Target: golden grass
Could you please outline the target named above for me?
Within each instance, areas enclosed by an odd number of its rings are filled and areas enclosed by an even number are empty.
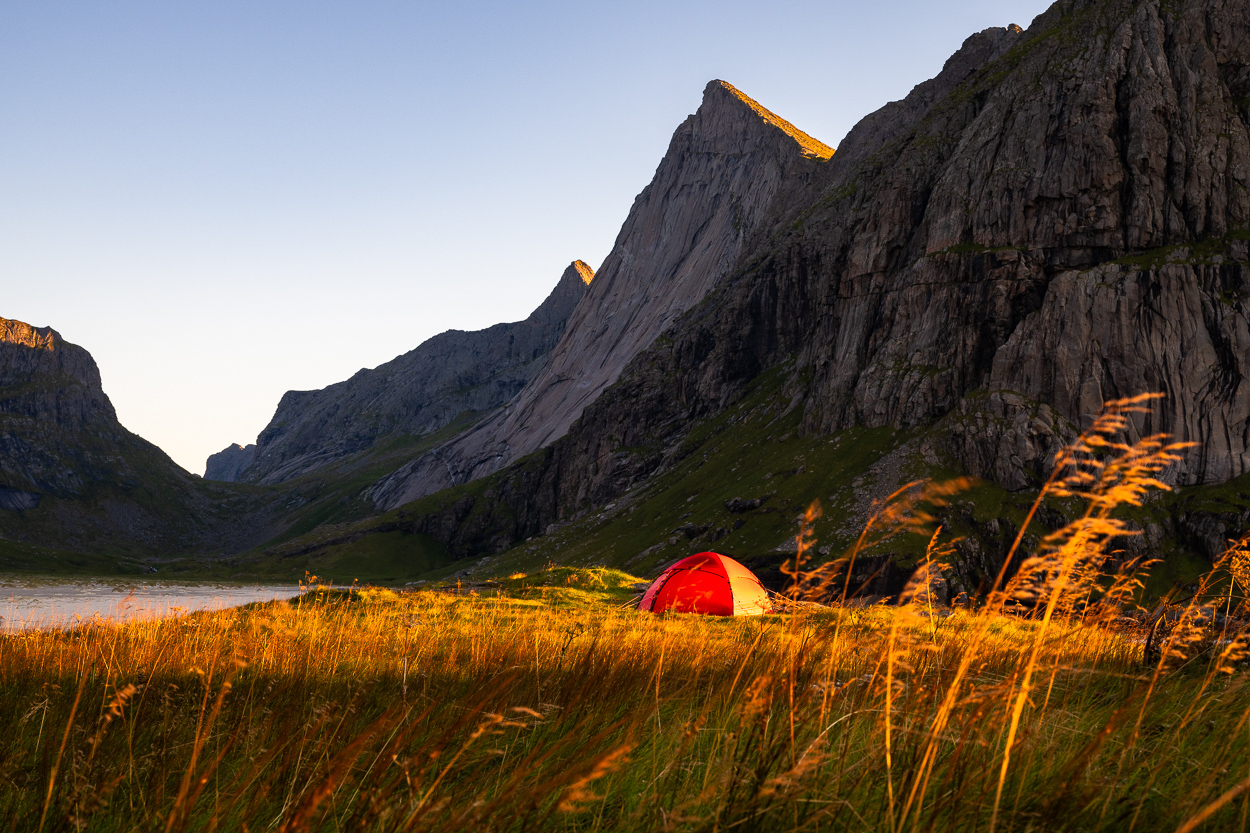
[[[717,826],[853,829],[985,829],[991,821],[1007,730],[1032,646],[1042,642],[1047,673],[1019,713],[999,828],[1110,829],[1160,829],[1195,815],[1247,774],[1244,736],[1250,703],[1243,672],[1221,673],[1211,659],[1155,678],[1141,664],[1142,645],[1123,633],[1074,621],[1042,622],[964,612],[934,619],[910,608],[845,609],[741,620],[650,616],[591,599],[567,606],[569,590],[530,591],[529,598],[321,591],[300,601],[73,632],[16,634],[0,640],[5,710],[0,808],[16,829],[34,829],[46,806],[50,829],[241,829],[405,829],[561,827],[584,829],[700,829]]]

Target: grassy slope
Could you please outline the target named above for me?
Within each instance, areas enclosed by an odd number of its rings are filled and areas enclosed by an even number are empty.
[[[95,466],[115,471],[115,475],[89,478],[80,495],[65,498],[45,493],[36,509],[21,511],[0,511],[0,568],[23,569],[36,542],[44,547],[78,555],[49,565],[50,570],[73,572],[87,564],[104,571],[130,572],[137,558],[187,547],[206,525],[213,524],[214,504],[228,497],[225,492],[186,474],[157,448],[130,434],[106,440],[95,436],[60,439]],[[78,468],[73,462],[66,462],[67,469]]]
[[[278,487],[268,487],[300,490],[305,501],[293,512],[290,525],[280,534],[264,542],[263,547],[272,547],[300,537],[324,525],[344,523],[365,519],[375,513],[372,505],[361,498],[361,493],[386,475],[471,426],[480,418],[481,414],[466,413],[437,431],[421,436],[397,435],[374,447],[287,482]]]
[[[41,547],[20,542],[0,541],[0,571],[6,574],[38,576],[128,576],[150,573],[152,567],[141,558],[132,556],[92,553]]]
[[[421,437],[401,436],[314,472],[275,486],[228,484],[256,496],[277,494],[290,500],[283,531],[254,548],[230,557],[188,556],[167,559],[159,570],[164,578],[240,578],[276,581],[296,581],[311,573],[343,584],[356,580],[387,584],[401,583],[441,569],[450,561],[444,545],[428,536],[392,531],[376,532],[379,523],[370,504],[360,496],[363,491],[397,468],[473,424],[480,415],[466,414],[440,430]],[[304,542],[317,540],[328,531],[346,527],[370,532],[333,546],[309,549]]]

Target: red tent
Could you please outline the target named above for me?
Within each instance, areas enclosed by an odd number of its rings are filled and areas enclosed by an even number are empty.
[[[773,611],[766,591],[752,572],[734,559],[714,552],[704,552],[683,559],[670,566],[649,586],[637,609],[657,613],[666,611],[698,613],[725,616],[756,615]]]

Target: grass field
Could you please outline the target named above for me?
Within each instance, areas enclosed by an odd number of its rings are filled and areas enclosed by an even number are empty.
[[[1175,830],[1210,811],[1204,829],[1245,829],[1250,785],[1250,679],[1225,645],[1187,657],[1180,642],[1156,664],[1144,664],[1139,632],[1066,620],[1037,621],[966,611],[931,617],[920,607],[841,608],[744,619],[647,615],[619,606],[634,579],[613,571],[555,569],[481,593],[317,590],[299,600],[120,626],[0,636],[0,815],[12,830],[412,829],[947,830]]]
[[[1250,624],[1242,592],[1250,583],[1250,536],[1233,543],[1214,571],[1149,614],[1135,608],[1149,564],[1126,562],[1112,547],[1127,531],[1116,510],[1139,505],[1180,449],[1159,436],[1119,442],[1143,398],[1115,403],[1060,457],[1031,511],[1052,497],[1081,501],[1086,512],[1027,552],[1011,551],[991,589],[973,608],[945,609],[938,603],[940,564],[955,553],[931,514],[966,483],[915,484],[876,506],[858,542],[840,559],[808,565],[819,508],[810,507],[797,534],[792,588],[771,615],[737,618],[642,614],[631,607],[639,579],[614,569],[553,567],[469,587],[453,585],[419,592],[311,586],[298,600],[165,619],[0,636],[0,816],[11,830],[809,830],[942,831],[1245,830],[1250,815]],[[902,534],[930,535],[913,579],[894,603],[866,606],[850,592],[856,557]]]

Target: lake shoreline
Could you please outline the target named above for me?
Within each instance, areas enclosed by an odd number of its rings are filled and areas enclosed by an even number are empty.
[[[198,611],[225,609],[253,603],[285,600],[299,596],[307,588],[298,584],[268,584],[256,582],[197,581],[148,579],[41,577],[0,575],[0,633],[73,628],[89,621],[105,621],[119,624],[184,615]]]

